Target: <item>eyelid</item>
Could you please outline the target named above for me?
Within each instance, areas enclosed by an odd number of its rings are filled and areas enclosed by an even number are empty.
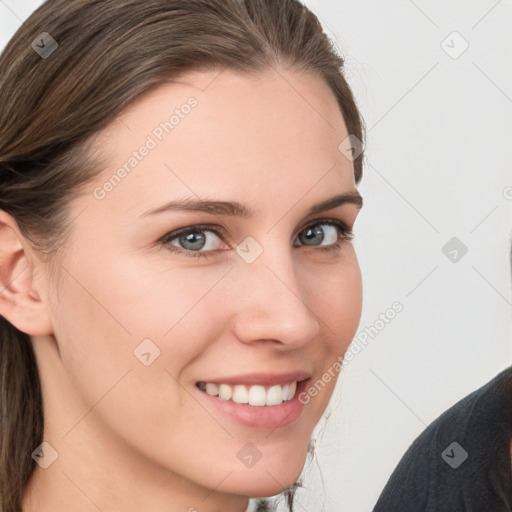
[[[351,231],[351,228],[345,222],[340,219],[332,217],[323,217],[321,218],[317,218],[310,221],[298,230],[297,234],[304,229],[314,225],[321,224],[326,224],[339,226],[341,225],[346,231]]]
[[[354,234],[352,228],[348,226],[348,224],[340,219],[336,218],[327,218],[323,217],[323,218],[314,219],[306,224],[301,228],[299,230],[294,237],[294,239],[303,230],[312,226],[323,224],[333,226],[341,229],[340,230],[338,241],[333,244],[331,244],[324,246],[320,246],[317,248],[314,246],[310,246],[310,248],[318,250],[328,250],[328,248],[333,246],[343,240],[351,240],[354,238]]]
[[[214,233],[222,237],[230,238],[231,236],[230,232],[222,226],[209,224],[193,224],[183,228],[179,228],[170,232],[166,233],[159,241],[164,242],[177,238],[186,233],[197,231],[209,231]]]

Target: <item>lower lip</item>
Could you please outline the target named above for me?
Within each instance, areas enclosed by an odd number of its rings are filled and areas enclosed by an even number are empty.
[[[216,410],[243,425],[248,427],[267,430],[281,428],[289,425],[299,418],[304,406],[297,398],[305,389],[310,378],[297,384],[297,388],[294,397],[290,400],[286,401],[279,405],[269,406],[252,406],[248,404],[239,404],[230,400],[225,400],[221,399],[217,396],[212,396],[196,387],[197,392],[201,394],[202,398]]]

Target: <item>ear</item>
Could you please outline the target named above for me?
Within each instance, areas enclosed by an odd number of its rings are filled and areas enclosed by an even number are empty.
[[[25,237],[20,232],[17,223],[13,217],[4,211],[0,209],[0,314],[19,330],[29,335],[45,335],[54,334],[47,303],[44,299],[47,295],[45,287],[46,282],[43,263],[34,253]]]

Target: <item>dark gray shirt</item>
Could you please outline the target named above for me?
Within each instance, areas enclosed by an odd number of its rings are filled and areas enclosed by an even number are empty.
[[[512,478],[510,444],[512,437],[512,367],[509,367],[483,386],[461,400],[430,424],[413,443],[398,464],[386,485],[373,511],[374,512],[512,512]]]

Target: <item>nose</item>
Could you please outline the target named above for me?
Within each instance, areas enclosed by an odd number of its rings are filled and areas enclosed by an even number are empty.
[[[314,283],[306,282],[305,277],[301,280],[289,249],[283,248],[272,250],[267,247],[253,263],[239,261],[232,272],[235,285],[235,306],[236,314],[233,324],[234,335],[243,343],[271,343],[283,350],[297,349],[314,339],[319,332],[322,321],[318,315],[322,313],[314,310],[314,304],[307,304],[307,298],[318,296],[318,290],[310,290]]]

